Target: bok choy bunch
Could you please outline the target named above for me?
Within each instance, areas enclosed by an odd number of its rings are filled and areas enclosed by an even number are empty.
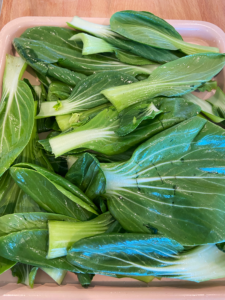
[[[186,43],[178,31],[166,21],[150,13],[127,10],[113,14],[108,25],[91,23],[78,17],[67,23],[71,28],[47,26],[30,27],[12,41],[18,56],[7,55],[2,85],[2,94],[0,109],[0,274],[10,270],[19,282],[33,288],[37,272],[43,271],[58,284],[62,283],[68,271],[74,273],[83,287],[89,287],[96,273],[120,279],[131,278],[147,283],[157,278],[175,278],[199,282],[207,280],[225,277],[225,232],[224,228],[225,210],[225,95],[217,75],[222,71],[225,64],[225,56],[216,48]]]

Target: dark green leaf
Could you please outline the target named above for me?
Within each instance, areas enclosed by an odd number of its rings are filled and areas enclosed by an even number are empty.
[[[147,101],[135,104],[126,108],[119,113],[119,118],[120,122],[119,127],[115,132],[120,136],[123,136],[128,134],[133,131],[140,125],[142,121],[149,119],[153,119],[159,114],[163,112],[159,110],[158,110],[151,101]]]
[[[202,46],[191,44],[184,42],[182,38],[175,28],[168,23],[164,20],[160,18],[149,12],[141,11],[137,11],[127,10],[123,11],[117,12],[111,16],[110,21],[110,26],[113,31],[129,39],[146,45],[164,49],[173,50],[180,50],[187,54],[201,53],[206,52],[219,52],[218,48]]]
[[[30,265],[19,263],[18,263],[14,266],[13,266],[11,270],[14,277],[18,277],[18,281],[17,282],[18,284],[21,283],[30,287],[33,288],[34,284],[34,281],[37,273],[38,267],[34,267]]]
[[[68,252],[67,259],[70,263],[83,268],[92,273],[109,275],[111,274],[140,276],[159,275],[160,271],[163,272],[163,267],[170,265],[175,265],[176,257],[183,249],[182,245],[173,240],[163,237],[146,234],[121,233],[119,234],[104,234],[93,237],[83,239],[75,243]]]
[[[38,27],[27,28],[29,29],[25,30],[21,36],[21,38],[24,38],[32,40],[36,40],[41,42],[45,41],[51,44],[56,46],[60,46],[68,49],[80,51],[82,50],[82,44],[74,41],[71,41],[70,38],[74,35],[74,31],[73,30],[61,27],[43,26],[36,26]]]
[[[48,230],[44,229],[35,229],[33,230],[25,230],[18,232],[9,234],[6,236],[0,238],[0,251],[2,256],[7,259],[13,259],[18,262],[38,267],[50,267],[64,269],[73,272],[80,273],[80,268],[74,267],[64,258],[56,258],[50,260],[46,258],[48,246],[47,247],[48,239]]]
[[[69,49],[51,44],[47,42],[42,42],[21,38],[14,38],[13,44],[19,54],[30,66],[43,75],[56,76],[57,74],[53,73],[49,73],[48,67],[49,63],[52,69],[54,63],[58,63],[61,67],[78,72],[81,72],[88,75],[98,72],[107,71],[119,71],[134,76],[140,74],[150,74],[154,68],[150,65],[145,67],[135,66],[124,64],[120,62],[114,58],[110,58],[102,55],[92,55],[84,56],[78,51]]]
[[[78,273],[77,275],[79,282],[82,286],[82,287],[87,288],[89,287],[94,276],[94,274],[86,274]]]
[[[168,63],[161,66],[154,70],[149,78],[132,84],[128,86],[121,86],[101,91],[119,111],[120,111],[129,106],[138,102],[161,95],[169,97],[182,95],[195,90],[203,83],[211,79],[221,71],[225,64],[225,54],[205,53],[200,54],[190,55]]]
[[[86,148],[107,155],[113,155],[122,153],[132,147],[139,144],[143,141],[161,131],[197,114],[201,111],[200,107],[181,98],[160,98],[152,99],[153,104],[159,109],[164,112],[156,117],[154,120],[146,120],[134,131],[123,137],[118,136],[115,132],[119,126],[118,112],[112,107],[101,112],[94,118],[84,125],[66,133],[63,133],[55,137],[48,140],[38,141],[44,146],[47,151],[51,151],[57,156],[67,153],[72,150],[78,150],[82,148]]]
[[[133,83],[138,81],[133,76],[113,71],[103,72],[92,75],[81,81],[73,90],[69,98],[61,102],[61,107],[57,110],[53,107],[58,104],[56,101],[52,102],[48,102],[42,103],[41,109],[37,117],[37,118],[41,118],[50,116],[63,115],[68,114],[73,112],[77,112],[88,111],[88,110],[102,105],[108,103],[108,101],[105,96],[101,94],[102,89],[111,87],[116,86],[125,85]]]
[[[67,99],[70,95],[72,91],[72,89],[69,85],[62,82],[53,81],[49,86],[48,90],[47,101],[54,101]]]
[[[115,34],[110,28],[110,26],[105,25],[101,25],[94,23],[89,22],[80,18],[76,16],[73,19],[71,23],[67,23],[70,27],[82,30],[103,39],[114,46],[118,49],[122,49],[133,54],[147,59],[156,62],[163,63],[175,60],[184,55],[179,51],[173,51],[162,49],[160,49],[149,46],[130,40],[126,39],[118,34]]]
[[[94,199],[99,196],[103,194],[105,191],[105,183],[106,185],[104,174],[101,169],[98,160],[92,155],[88,153],[84,153],[83,155],[78,158],[78,159],[72,166],[67,173],[65,178],[67,179],[75,185],[79,187],[86,195],[89,199]]]
[[[109,210],[125,229],[132,232],[158,232],[176,240],[184,245],[196,245],[221,242],[225,240],[225,234],[222,221],[225,216],[225,203],[224,186],[225,162],[223,149],[225,142],[225,130],[199,117],[194,117],[160,133],[147,141],[137,148],[129,162],[114,164],[102,164],[101,166],[106,178],[106,192],[105,196],[108,200],[108,206]]]
[[[0,217],[0,237],[5,235],[23,230],[40,229],[48,229],[48,221],[51,220],[65,221],[70,222],[75,222],[79,220],[77,220],[63,215],[51,213],[35,212],[29,212],[27,213],[18,213],[10,214]]]
[[[91,214],[87,210],[94,212],[94,208],[91,208],[96,206],[86,197],[82,193],[79,189],[72,185],[63,178],[42,168],[29,164],[18,164],[13,167],[10,170],[11,175],[15,181],[23,191],[31,197],[41,207],[47,211],[50,212],[61,214],[81,220],[86,220]],[[32,167],[35,169],[29,169],[25,167]],[[82,199],[77,197],[81,194]],[[64,188],[65,184],[68,189]],[[82,205],[83,207],[79,206]]]

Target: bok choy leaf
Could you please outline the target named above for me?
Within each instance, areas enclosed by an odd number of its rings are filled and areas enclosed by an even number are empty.
[[[102,91],[103,95],[106,96],[119,112],[125,108],[135,103],[161,95],[169,97],[182,95],[195,90],[203,83],[211,79],[221,71],[225,64],[225,58],[224,54],[204,53],[202,54],[196,54],[184,57],[172,62],[163,65],[154,70],[149,78],[132,84],[128,86],[121,86],[107,89]]]
[[[124,37],[116,33],[111,30],[110,26],[97,24],[87,21],[75,16],[72,21],[67,23],[70,27],[78,29],[91,34],[97,37],[101,38],[119,50],[116,51],[116,55],[122,62],[121,55],[122,51],[120,50],[126,51],[126,55],[131,53],[137,57],[143,58],[160,63],[163,63],[175,60],[184,55],[178,51],[173,51],[162,49],[157,48],[142,44],[128,39],[124,39]],[[134,62],[134,58],[132,58],[132,62]],[[178,35],[178,33],[175,34]],[[123,61],[129,63],[129,62]]]
[[[136,145],[157,133],[186,119],[196,115],[200,110],[199,106],[184,100],[181,98],[158,98],[151,100],[156,107],[156,108],[165,112],[155,117],[152,121],[151,119],[141,123],[133,132],[122,137],[114,132],[118,130],[120,121],[119,120],[117,111],[112,107],[104,110],[86,124],[70,131],[60,134],[47,140],[42,140],[38,142],[48,151],[52,151],[56,157],[75,149],[80,150],[87,149],[92,150],[105,155],[113,155],[122,153],[132,147]]]
[[[176,278],[193,281],[200,282],[212,279],[220,278],[225,276],[225,254],[214,245],[209,245],[199,246],[189,250],[184,251],[184,247],[175,241],[162,236],[158,236],[146,234],[140,234],[127,233],[123,234],[104,234],[97,236],[84,239],[76,242],[70,250],[67,256],[67,260],[77,266],[84,268],[97,274],[107,275],[111,275],[115,274],[129,276],[150,276]]]
[[[182,38],[176,30],[168,23],[164,20],[158,17],[151,13],[142,11],[137,11],[127,10],[123,11],[117,12],[111,16],[110,21],[110,26],[113,31],[129,39],[146,45],[169,50],[180,50],[187,54],[191,54],[207,52],[219,52],[219,48],[197,45],[184,42]]]
[[[44,229],[35,229],[33,230],[24,230],[14,233],[9,234],[6,236],[0,238],[0,251],[2,256],[7,259],[13,259],[18,262],[30,265],[41,268],[46,268],[46,267],[63,269],[69,271],[79,273],[81,272],[81,268],[78,268],[72,265],[64,258],[56,258],[51,260],[46,258],[48,246],[47,247],[48,239],[48,230]]]
[[[83,73],[87,75],[90,75],[97,72],[108,71],[119,71],[130,75],[135,76],[139,74],[151,74],[155,67],[154,65],[145,66],[143,67],[130,65],[119,62],[117,59],[104,56],[94,55],[84,56],[78,51],[69,49],[51,44],[47,42],[42,42],[21,38],[14,38],[13,44],[20,56],[25,59],[28,64],[37,71],[44,75],[48,75],[58,79],[56,74],[54,72],[50,72],[52,68],[57,68],[58,72],[56,73],[62,72],[66,69],[70,70]],[[60,71],[59,67],[52,65],[57,62],[61,68]]]
[[[21,283],[30,287],[33,288],[34,284],[34,281],[37,273],[38,267],[34,267],[30,265],[19,263],[16,264],[16,265],[12,267],[11,271],[13,276],[18,278],[18,279],[17,283]]]
[[[125,74],[113,71],[103,72],[92,75],[81,81],[73,90],[71,94],[68,99],[61,101],[61,106],[57,111],[54,107],[57,103],[57,101],[46,102],[42,103],[40,111],[37,118],[42,118],[52,116],[63,115],[68,114],[74,112],[81,112],[104,104],[108,102],[107,98],[101,94],[102,89],[109,88],[115,86],[124,85],[130,84],[137,81],[135,77]]]
[[[6,55],[6,63],[3,80],[2,98],[0,105],[0,176],[6,171],[25,147],[29,141],[33,129],[34,121],[33,117],[34,115],[34,100],[31,91],[25,82],[20,80],[27,66],[24,60],[18,57],[14,57],[10,55]]]
[[[184,245],[195,245],[219,243],[225,240],[225,235],[221,221],[224,217],[225,213],[224,176],[225,162],[223,150],[225,139],[225,133],[223,129],[201,118],[194,117],[160,133],[151,138],[137,148],[130,160],[124,163],[101,164],[106,180],[106,193],[104,197],[108,199],[108,208],[111,213],[128,232],[157,232],[175,240]]]
[[[32,198],[37,204],[48,212],[55,213],[63,214],[67,216],[75,218],[79,220],[85,220],[89,218],[91,214],[89,213],[99,214],[95,211],[96,207],[93,202],[86,197],[79,188],[73,185],[65,179],[60,176],[53,173],[43,168],[30,164],[17,164],[10,169],[11,175],[20,188]],[[35,184],[39,181],[39,185]],[[40,184],[41,188],[38,188]]]

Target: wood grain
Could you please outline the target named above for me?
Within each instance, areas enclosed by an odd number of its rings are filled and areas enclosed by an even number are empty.
[[[13,19],[25,16],[66,16],[71,17],[77,15],[81,17],[110,17],[114,12],[127,9],[136,10],[145,10],[153,13],[162,18],[169,19],[201,20],[210,22],[215,24],[225,31],[225,0],[3,0],[2,10],[0,18],[0,29],[7,23]]]

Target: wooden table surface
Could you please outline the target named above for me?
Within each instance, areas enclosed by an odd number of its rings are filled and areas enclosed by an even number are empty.
[[[151,12],[162,18],[169,19],[203,20],[213,23],[220,27],[225,31],[225,0],[3,0],[0,21],[0,29],[9,21],[19,17],[28,16],[66,16],[71,17],[77,15],[81,17],[110,17],[114,12],[127,9],[136,10],[143,10]]]

